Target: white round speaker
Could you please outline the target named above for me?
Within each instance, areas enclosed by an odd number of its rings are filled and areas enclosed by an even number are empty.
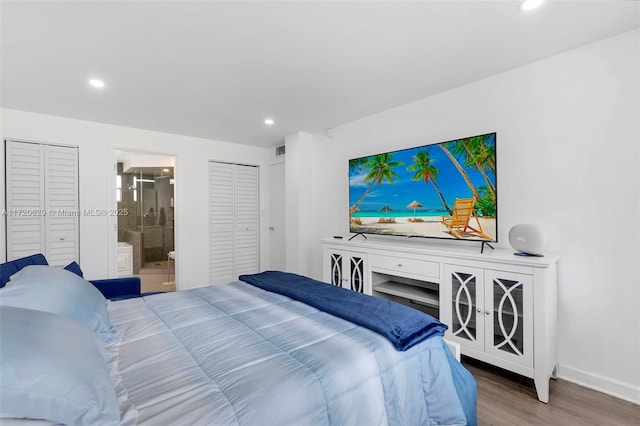
[[[508,236],[510,245],[517,251],[516,255],[529,256],[543,256],[543,253],[547,250],[548,241],[546,233],[540,228],[532,224],[518,224],[511,228]]]

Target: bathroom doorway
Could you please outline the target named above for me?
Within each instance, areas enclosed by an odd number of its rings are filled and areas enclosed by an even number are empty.
[[[138,276],[141,280],[141,292],[164,292],[176,290],[175,276],[175,216],[174,211],[175,157],[117,150],[116,197],[119,211],[117,229],[118,252],[117,256],[118,276]]]

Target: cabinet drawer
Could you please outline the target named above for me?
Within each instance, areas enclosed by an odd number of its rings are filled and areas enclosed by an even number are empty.
[[[126,272],[130,270],[131,268],[131,262],[130,255],[126,253],[118,253],[117,259],[118,271],[119,272]]]
[[[370,264],[371,268],[378,268],[398,272],[402,272],[415,275],[419,275],[434,278],[439,278],[439,272],[440,268],[438,262],[433,262],[414,259],[410,259],[390,256],[372,255],[370,258]]]

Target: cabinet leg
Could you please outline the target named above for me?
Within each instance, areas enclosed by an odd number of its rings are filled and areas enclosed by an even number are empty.
[[[557,379],[557,366],[554,366],[554,368],[551,374],[551,378],[553,379]]]
[[[538,399],[542,402],[547,403],[549,402],[549,376],[545,375],[537,375],[534,379],[537,395]]]

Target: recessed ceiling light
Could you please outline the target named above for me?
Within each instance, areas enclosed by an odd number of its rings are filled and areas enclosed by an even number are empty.
[[[266,125],[270,126],[274,124],[274,120],[272,119],[265,119],[265,122],[264,120],[265,125]]]
[[[167,168],[165,168],[161,171],[165,172],[169,172],[170,170]]]
[[[525,0],[520,3],[519,8],[522,11],[528,11],[536,8],[540,6],[544,1],[545,0]]]
[[[101,88],[105,87],[105,83],[101,80],[97,79],[91,79],[89,82],[90,85],[97,88]]]

